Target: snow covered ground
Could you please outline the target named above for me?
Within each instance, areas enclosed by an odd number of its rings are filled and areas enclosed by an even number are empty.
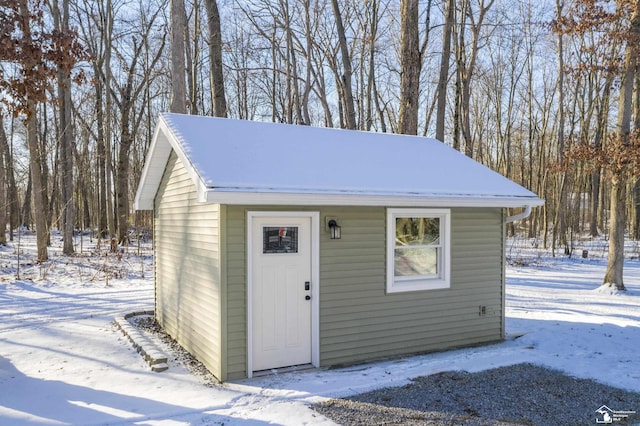
[[[115,315],[153,307],[152,256],[148,243],[117,256],[95,248],[95,242],[83,237],[81,254],[71,259],[60,255],[60,236],[52,236],[51,261],[41,267],[33,262],[34,236],[21,236],[19,271],[17,241],[0,249],[0,425],[43,424],[236,425],[256,424],[324,425],[333,423],[308,408],[309,403],[388,386],[406,384],[410,378],[453,369],[475,371],[527,361],[563,370],[569,374],[640,392],[640,265],[636,247],[631,244],[625,270],[627,293],[598,291],[605,267],[604,250],[598,245],[591,247],[588,259],[552,257],[525,244],[508,246],[507,253],[519,266],[507,267],[507,331],[511,338],[499,344],[392,360],[333,370],[313,370],[274,375],[243,381],[211,386],[172,359],[168,371],[154,374],[112,323]],[[615,410],[640,410],[640,407],[609,407]]]

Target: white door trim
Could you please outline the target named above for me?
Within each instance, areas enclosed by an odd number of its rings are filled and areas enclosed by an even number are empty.
[[[248,211],[247,216],[246,236],[247,246],[247,323],[247,377],[251,379],[253,372],[253,354],[252,339],[253,335],[252,324],[253,306],[252,302],[253,282],[252,262],[253,250],[252,226],[254,218],[265,217],[283,218],[290,217],[303,217],[311,219],[311,317],[311,351],[312,365],[317,368],[320,363],[319,336],[319,280],[320,252],[319,248],[320,216],[319,212],[299,211]]]

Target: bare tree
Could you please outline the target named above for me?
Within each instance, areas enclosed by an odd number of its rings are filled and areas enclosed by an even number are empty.
[[[636,177],[633,188],[633,203],[634,209],[633,232],[633,237],[636,241],[640,239],[640,178]],[[634,86],[635,86],[633,102],[633,117],[634,115],[633,126],[634,129],[640,129],[640,72],[636,72],[634,79]]]
[[[199,1],[195,0],[193,4],[191,15],[193,19],[193,31],[192,33],[189,23],[185,22],[184,30],[186,61],[185,65],[186,69],[187,77],[188,105],[188,110],[190,114],[197,115],[199,110],[198,97],[200,93],[199,77],[200,65],[200,28],[201,22]],[[190,20],[190,17],[186,19]]]
[[[479,50],[481,48],[480,39],[485,17],[496,0],[477,0],[477,15],[470,0],[463,0],[461,5],[460,18],[456,48],[457,86],[457,112],[458,118],[455,125],[460,132],[465,143],[464,151],[467,156],[473,157],[474,149],[474,141],[471,134],[471,119],[470,106],[471,88]],[[471,34],[470,50],[468,56],[466,52],[468,46],[465,40],[465,29],[467,18]],[[454,146],[459,145],[459,136],[454,135]]]
[[[7,215],[8,211],[7,207],[6,180],[6,169],[5,164],[7,164],[5,157],[5,153],[4,146],[8,145],[5,131],[4,129],[3,116],[0,112],[0,245],[7,245],[6,233],[7,223]]]
[[[123,237],[131,217],[128,206],[151,136],[157,111],[167,110],[350,128],[413,133],[419,116],[421,131],[441,139],[451,136],[454,147],[539,193],[548,203],[532,215],[527,232],[533,238],[541,231],[543,246],[548,232],[560,230],[553,222],[567,214],[567,240],[581,225],[595,233],[606,228],[610,210],[611,170],[603,162],[601,171],[578,164],[563,185],[555,169],[565,147],[583,139],[603,151],[616,146],[609,132],[619,115],[608,106],[617,101],[622,61],[626,37],[619,36],[633,14],[609,18],[620,6],[630,12],[630,0],[610,2],[610,7],[599,10],[607,23],[588,33],[568,32],[551,39],[546,26],[536,25],[535,19],[553,19],[555,2],[497,2],[493,0],[443,0],[432,4],[442,8],[442,40],[429,40],[431,0],[365,0],[358,2],[334,0],[244,0],[218,10],[217,0],[171,1],[171,30],[177,30],[169,52],[164,49],[159,22],[148,34],[149,19],[154,19],[156,3],[117,0],[93,1],[43,0],[62,12],[69,3],[71,26],[77,26],[92,54],[89,68],[93,85],[71,89],[71,119],[61,90],[68,84],[59,84],[60,101],[45,103],[57,94],[51,88],[35,101],[33,134],[40,164],[40,179],[28,178],[27,166],[11,171],[9,165],[23,165],[29,156],[19,151],[16,158],[3,146],[9,202],[14,207],[24,202],[30,225],[38,210],[29,198],[41,192],[47,219],[66,228],[64,207],[71,204],[76,212],[76,226],[94,226],[103,238],[109,235]],[[70,176],[64,158],[73,158],[74,194],[70,203],[63,179]],[[549,55],[551,42],[563,38],[564,55]],[[73,145],[77,136],[77,149],[69,156],[63,136],[69,127]],[[62,21],[51,7],[43,13],[48,26]],[[589,3],[585,0],[573,0],[564,4],[563,20],[575,6]],[[8,58],[0,58],[5,70],[17,68]],[[0,103],[15,97],[3,87]],[[637,175],[625,173],[627,189]],[[638,203],[635,230],[640,231],[640,207]],[[601,36],[617,25],[616,37]],[[635,91],[636,109],[640,109],[639,91]],[[10,189],[18,176],[18,192]],[[561,187],[569,196],[564,204]],[[629,212],[634,203],[626,199]],[[187,101],[178,108],[173,102]],[[20,3],[2,0],[11,6]],[[147,10],[138,16],[138,7]],[[453,124],[449,133],[444,124]]]
[[[419,40],[419,30],[418,26],[419,18],[419,9],[417,0],[401,0],[400,4],[401,14],[401,35],[400,41],[401,67],[400,76],[401,82],[398,133],[417,135],[418,119],[420,73],[422,66],[422,61]]]
[[[211,84],[213,96],[212,97],[214,116],[219,117],[227,117],[227,110],[223,72],[222,49],[222,42],[220,16],[216,0],[205,0],[205,4],[208,17],[209,41],[209,51],[211,67]]]
[[[49,240],[49,232],[47,221],[46,184],[46,167],[36,119],[38,105],[46,101],[57,71],[61,66],[70,68],[81,54],[82,50],[71,32],[47,30],[43,16],[43,11],[37,8],[40,4],[30,5],[28,0],[3,1],[3,12],[0,16],[0,41],[0,58],[11,63],[20,69],[19,73],[12,76],[6,76],[0,67],[0,90],[10,93],[2,98],[11,111],[22,116],[25,125],[28,150],[36,228],[37,252],[38,261],[46,261],[48,257],[47,245]],[[16,28],[21,37],[15,37]]]
[[[13,241],[14,234],[13,230],[20,225],[21,218],[19,205],[20,205],[15,173],[14,161],[12,145],[9,141],[5,131],[3,114],[0,111],[0,148],[5,163],[0,163],[0,167],[4,167],[5,174],[7,206],[9,217],[9,238]],[[14,119],[11,122],[13,127]]]
[[[130,205],[130,169],[131,161],[130,154],[134,139],[134,133],[140,118],[134,118],[134,110],[136,102],[150,80],[150,74],[162,55],[165,43],[165,36],[151,61],[151,67],[145,71],[142,79],[138,79],[139,63],[142,59],[142,54],[155,22],[161,11],[159,7],[150,14],[140,35],[140,42],[134,36],[132,40],[130,62],[127,64],[127,56],[129,52],[114,50],[120,62],[125,66],[126,77],[122,85],[116,86],[114,100],[120,112],[120,140],[116,170],[116,200],[117,222],[117,240],[124,245],[128,240]]]
[[[185,30],[187,23],[184,0],[171,0],[171,24],[170,28],[171,40],[171,90],[170,111],[176,113],[187,113],[186,99],[185,60]]]
[[[15,81],[12,86],[6,86],[6,80],[0,79],[5,89],[17,89],[18,99],[22,103],[13,107],[19,108],[24,115],[25,126],[27,131],[27,144],[30,156],[30,168],[34,206],[36,211],[35,220],[36,224],[37,256],[39,261],[46,261],[48,257],[47,247],[48,231],[42,194],[46,190],[42,186],[42,170],[35,117],[37,103],[43,99],[45,95],[37,86],[33,87],[27,83],[27,76],[35,83],[39,83],[43,80],[47,80],[49,76],[40,74],[38,70],[42,63],[42,59],[39,55],[42,51],[32,33],[32,22],[37,22],[37,17],[30,10],[26,0],[18,0],[13,6],[11,17],[22,33],[22,38],[19,42],[20,46],[10,46],[14,56],[13,60],[22,67],[25,78],[23,82]],[[0,57],[5,58],[11,57],[11,53],[2,51]],[[32,56],[28,54],[19,57],[15,54],[19,52],[33,52]],[[11,39],[9,34],[2,34],[1,39]],[[0,27],[10,28],[8,24]]]
[[[118,11],[118,7],[110,0],[103,2],[86,1],[77,4],[76,14],[82,19],[88,20],[92,25],[84,25],[79,27],[82,39],[91,52],[91,67],[93,72],[94,90],[93,105],[95,121],[95,128],[93,137],[95,141],[95,156],[96,184],[95,217],[100,246],[101,239],[114,236],[116,228],[115,224],[114,205],[112,189],[113,176],[112,155],[112,139],[113,135],[112,116],[113,98],[111,88],[113,79],[112,66],[112,59],[114,32],[114,16]],[[92,125],[79,113],[78,118],[82,121],[87,129],[92,129]]]
[[[623,279],[624,251],[624,238],[626,222],[627,183],[630,177],[638,174],[640,170],[640,135],[637,128],[632,132],[633,99],[634,83],[636,77],[638,60],[640,56],[639,48],[640,32],[640,1],[616,2],[615,8],[603,9],[600,5],[581,0],[574,6],[572,18],[556,22],[556,31],[582,36],[588,31],[594,30],[605,34],[615,34],[615,37],[598,37],[599,41],[607,45],[616,44],[620,39],[624,44],[624,59],[621,63],[613,58],[605,66],[611,71],[619,73],[620,83],[616,131],[608,136],[605,145],[598,147],[584,141],[570,150],[567,157],[601,166],[610,178],[610,197],[609,201],[610,217],[608,261],[602,285],[625,290]]]
[[[454,18],[455,0],[446,0],[445,19],[443,29],[442,47],[441,62],[439,72],[437,92],[436,132],[435,136],[439,141],[444,141],[445,116],[447,92],[447,84],[449,77],[449,70],[451,50],[451,43],[452,29]]]
[[[559,106],[558,111],[557,139],[558,143],[558,160],[561,164],[564,160],[565,146],[565,82],[564,43],[563,34],[558,32],[557,37],[558,77],[557,83],[558,101]],[[565,251],[567,254],[569,249],[567,239],[567,227],[566,223],[568,210],[568,184],[567,180],[570,177],[566,169],[560,173],[558,184],[559,188],[558,193],[558,200],[555,213],[552,244],[552,251],[555,256],[555,243],[559,240],[560,244],[565,246]],[[563,19],[563,14],[564,0],[556,0],[556,12],[558,21]]]
[[[59,120],[60,132],[59,136],[60,180],[62,211],[63,245],[63,253],[69,255],[74,252],[73,241],[74,217],[75,209],[73,197],[74,189],[73,162],[75,147],[72,123],[71,78],[71,67],[74,63],[64,63],[59,66],[57,72],[57,79],[59,104]],[[69,0],[63,0],[61,10],[57,0],[53,0],[51,8],[56,28],[60,31],[65,32],[69,31]]]
[[[352,87],[352,72],[351,57],[349,51],[345,30],[343,23],[342,16],[337,0],[331,0],[335,21],[343,65],[343,72],[341,80],[341,87],[343,95],[342,99],[345,111],[344,116],[346,124],[346,128],[351,129],[357,129],[356,117]]]

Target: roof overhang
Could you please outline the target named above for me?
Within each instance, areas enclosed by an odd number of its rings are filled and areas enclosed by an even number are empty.
[[[485,194],[480,191],[464,193],[460,192],[439,192],[413,191],[409,188],[390,191],[386,191],[375,188],[338,189],[314,188],[304,184],[301,188],[293,187],[266,186],[260,187],[252,185],[240,186],[222,185],[208,178],[198,168],[197,163],[209,158],[201,152],[194,152],[182,132],[189,130],[171,123],[180,117],[162,114],[159,118],[152,141],[147,154],[134,202],[134,209],[139,210],[153,210],[156,195],[159,189],[171,152],[175,153],[194,183],[198,202],[235,205],[324,206],[383,206],[406,207],[474,207],[497,208],[529,208],[543,205],[544,201],[531,192],[519,187],[510,194]],[[321,131],[313,128],[301,129],[295,126],[277,127],[274,131],[296,132]],[[231,125],[234,121],[215,121],[216,126]],[[218,159],[214,159],[216,167],[229,166]],[[343,134],[327,129],[331,136]],[[259,125],[258,130],[272,129],[263,125]],[[352,134],[344,135],[363,137],[362,133]],[[365,137],[382,137],[374,134]],[[439,142],[436,147],[440,148]]]
[[[206,202],[206,186],[193,164],[173,133],[162,115],[159,118],[150,147],[149,147],[134,200],[134,210],[154,210],[154,205],[155,197],[165,171],[168,160],[172,151],[175,152],[178,157],[196,186],[198,195],[198,201]]]
[[[505,208],[534,207],[544,205],[544,200],[537,198],[513,197],[486,197],[455,195],[416,194],[412,195],[370,194],[344,194],[313,192],[290,192],[213,188],[207,188],[205,198],[206,202],[213,203],[236,205],[308,205],[325,206],[329,205],[344,206],[385,206],[408,207],[466,207]]]

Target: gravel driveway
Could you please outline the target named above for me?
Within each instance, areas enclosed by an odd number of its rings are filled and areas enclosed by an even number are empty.
[[[460,372],[446,372],[414,379],[410,384],[400,387],[382,389],[342,399],[336,399],[312,406],[315,410],[342,425],[570,425],[593,425],[611,420],[613,424],[640,425],[640,415],[627,412],[632,411],[640,412],[640,393],[630,392],[589,380],[572,378],[558,371],[531,364],[519,364],[476,373]]]
[[[399,387],[385,388],[341,399],[335,399],[313,405],[313,409],[337,423],[344,426],[409,425],[533,425],[558,426],[606,424],[605,412],[611,416],[611,425],[640,425],[640,393],[632,392],[599,383],[589,379],[579,379],[568,376],[559,371],[532,364],[525,363],[474,373],[451,371],[413,379],[409,384]],[[201,363],[196,360],[183,349],[160,328],[152,316],[140,316],[133,319],[133,323],[142,330],[155,334],[175,351],[177,357],[195,374],[201,375],[212,387],[216,381]],[[596,412],[604,406],[611,411]],[[627,416],[622,411],[636,411]],[[606,375],[606,365],[602,372]]]

